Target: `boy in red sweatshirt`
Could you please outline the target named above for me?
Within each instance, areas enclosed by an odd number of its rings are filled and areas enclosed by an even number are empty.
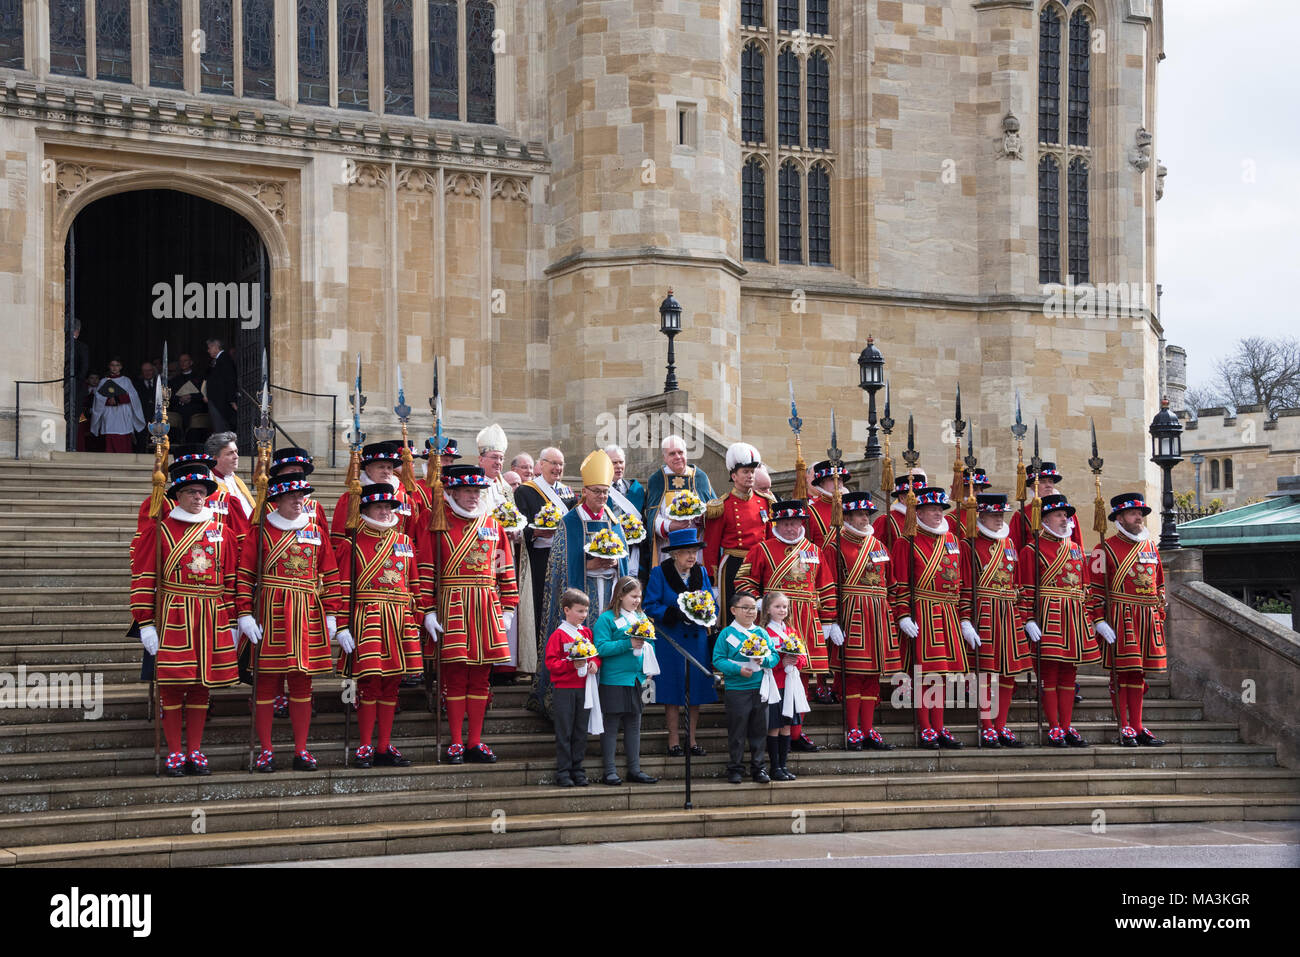
[[[595,676],[600,663],[597,657],[573,660],[574,644],[581,638],[594,649],[592,630],[582,624],[588,616],[589,599],[581,590],[569,588],[561,596],[561,607],[565,619],[549,637],[546,648],[545,661],[552,681],[554,726],[556,738],[556,784],[561,787],[584,786],[590,784],[583,768],[591,709],[585,706],[588,674]]]

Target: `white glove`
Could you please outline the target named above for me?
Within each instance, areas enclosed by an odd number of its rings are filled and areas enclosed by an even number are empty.
[[[910,616],[906,616],[899,621],[899,627],[908,638],[915,639],[919,634],[919,628]]]
[[[251,615],[240,615],[237,620],[238,628],[239,633],[247,637],[251,643],[256,644],[260,642],[263,633],[261,628]]]
[[[1104,638],[1108,644],[1114,644],[1116,640],[1116,636],[1113,630],[1109,624],[1103,620],[1097,622],[1095,626],[1096,632]]]
[[[350,632],[347,628],[338,630],[335,637],[340,647],[344,653],[349,654],[355,651],[355,642]]]
[[[437,641],[438,633],[445,631],[437,619],[436,612],[430,611],[424,618],[424,627],[435,643]]]
[[[155,627],[152,625],[144,625],[140,629],[141,642],[146,651],[151,655],[156,655],[159,648],[159,637]]]
[[[585,662],[577,666],[577,673],[579,677],[586,677],[588,670],[588,666]]]
[[[845,639],[843,632],[838,623],[828,623],[823,625],[823,633],[824,639],[833,643],[837,646],[843,645]]]
[[[502,612],[502,624],[504,630],[509,631],[515,619],[515,611],[507,609]]]
[[[1025,632],[1031,641],[1037,643],[1041,638],[1042,633],[1040,628],[1036,622],[1029,620],[1024,627]]]
[[[232,648],[238,650],[239,629],[233,627],[230,631],[232,642]]]
[[[982,644],[982,639],[970,621],[966,620],[961,620],[960,625],[962,634],[970,648],[973,650],[979,649]]]
[[[325,620],[328,636],[331,642],[334,640],[338,629],[336,617],[332,615],[327,615]]]

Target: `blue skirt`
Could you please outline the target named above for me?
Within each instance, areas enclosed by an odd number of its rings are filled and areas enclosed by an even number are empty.
[[[653,678],[655,689],[655,702],[659,704],[685,705],[685,668],[690,666],[690,705],[710,704],[718,701],[711,677],[702,673],[692,665],[665,639],[655,642],[655,653],[662,672]],[[697,636],[678,642],[703,665],[711,667],[711,640],[701,627]]]

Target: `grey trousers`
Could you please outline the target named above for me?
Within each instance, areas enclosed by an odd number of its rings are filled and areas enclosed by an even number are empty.
[[[584,708],[585,689],[553,688],[554,727],[556,740],[556,776],[582,772],[588,732],[589,709]]]
[[[639,755],[641,730],[641,712],[623,712],[603,715],[604,731],[601,737],[602,754],[605,774],[617,774],[615,759],[618,733],[621,725],[624,735],[624,746],[628,774],[632,774],[640,771]]]
[[[751,756],[751,771],[756,771],[765,767],[767,726],[767,708],[761,701],[760,690],[756,688],[747,690],[725,690],[724,697],[728,734],[729,760],[728,771],[744,771],[744,752],[747,741]]]

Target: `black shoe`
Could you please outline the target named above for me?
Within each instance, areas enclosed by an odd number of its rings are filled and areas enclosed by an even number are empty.
[[[1066,738],[1065,733],[1059,729],[1050,729],[1044,744],[1049,747],[1060,748],[1065,748],[1069,747]]]
[[[260,752],[255,761],[254,770],[261,773],[271,773],[275,770],[272,751],[264,749]]]
[[[296,771],[317,771],[317,762],[313,755],[306,751],[295,753],[293,760],[293,769]]]
[[[611,786],[618,786],[623,784],[623,779],[619,777],[616,773],[610,772],[602,777],[602,783]]]
[[[185,773],[189,775],[202,776],[206,776],[211,774],[207,758],[202,752],[195,750],[190,753],[186,761],[185,769]]]
[[[939,734],[937,740],[940,748],[949,749],[961,749],[965,746],[959,741],[944,727]]]
[[[706,755],[707,751],[702,746],[697,743],[690,746],[690,751],[693,756],[701,757]]]
[[[410,766],[412,762],[401,755],[400,751],[390,745],[389,749],[384,752],[376,754],[373,759],[374,766],[397,767],[406,767]]]
[[[937,750],[940,748],[939,737],[937,733],[930,730],[923,730],[920,737],[919,743],[919,747],[928,750]]]
[[[805,734],[801,734],[798,738],[792,738],[790,747],[792,751],[810,753],[814,753],[823,749],[820,746],[816,745],[809,736]]]
[[[676,758],[684,756],[684,749],[679,745],[673,745],[667,749],[667,756]]]
[[[771,779],[765,769],[761,767],[751,773],[752,779],[754,783],[761,784],[771,784]]]
[[[1009,729],[1003,728],[999,733],[1000,746],[1006,748],[1019,749],[1025,746]]]
[[[1121,734],[1118,739],[1119,746],[1124,747],[1130,747],[1134,748],[1138,747],[1138,741],[1136,736],[1129,737],[1131,736]]]
[[[584,772],[573,772],[573,779],[575,786],[584,787],[589,786],[590,782]]]
[[[575,783],[570,775],[565,774],[563,775],[557,775],[554,784],[559,787],[574,787]]]
[[[359,769],[368,769],[372,768],[373,748],[370,746],[357,747],[352,766]]]
[[[481,743],[478,745],[467,749],[465,753],[465,760],[471,763],[495,763],[497,759],[496,755],[485,744]]]
[[[446,755],[447,763],[457,765],[464,763],[464,747],[460,744],[451,744],[446,750]]]
[[[979,747],[984,748],[997,748],[1001,746],[1000,740],[996,730],[990,727],[980,732],[979,743]]]
[[[867,733],[864,743],[869,750],[879,751],[889,751],[894,749],[894,746],[885,741],[878,731],[873,729]]]
[[[180,777],[186,775],[186,764],[184,752],[175,752],[169,754],[163,763],[162,770],[162,775],[170,777]]]
[[[797,780],[795,776],[783,767],[775,767],[771,773],[771,779],[775,781],[784,782]]]
[[[1163,740],[1156,737],[1146,728],[1142,728],[1138,733],[1136,737],[1137,743],[1145,746],[1158,747],[1166,744]]]
[[[658,782],[658,778],[649,775],[641,771],[638,771],[627,774],[627,780],[641,784],[653,784]]]
[[[1081,734],[1072,727],[1065,732],[1065,739],[1068,746],[1078,748],[1087,747],[1088,743]]]
[[[739,784],[743,782],[743,773],[739,770],[730,770],[728,773],[728,782],[732,784]]]

